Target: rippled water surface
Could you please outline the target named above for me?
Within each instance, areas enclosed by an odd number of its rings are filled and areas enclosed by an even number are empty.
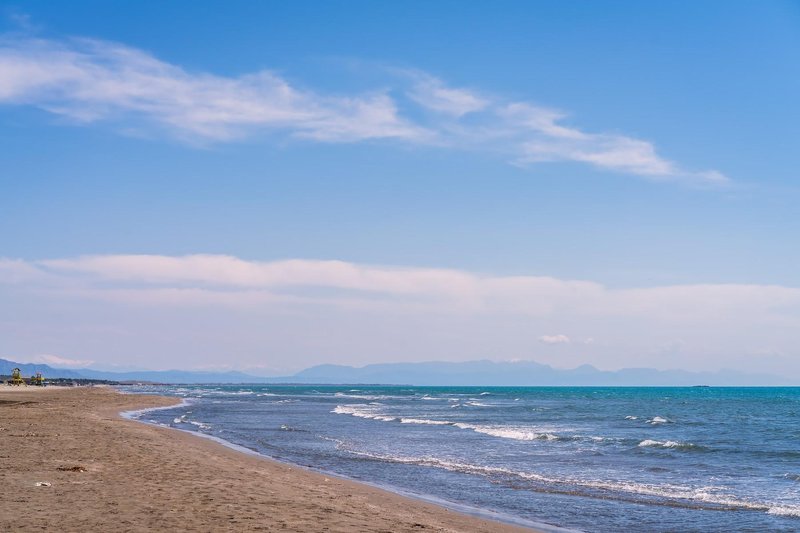
[[[590,531],[800,531],[800,388],[529,388],[239,386],[137,387],[134,391],[176,395],[188,400],[182,407],[143,414],[144,420],[219,437],[274,458],[452,502],[499,512],[512,517]]]

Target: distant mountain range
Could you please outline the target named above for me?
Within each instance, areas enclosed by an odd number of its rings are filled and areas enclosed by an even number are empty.
[[[44,364],[29,364],[0,359],[0,375],[10,375],[13,368],[19,368],[23,376],[28,376],[40,372],[47,378],[96,379],[100,380],[169,383],[259,383],[272,382],[272,378],[257,377],[239,372],[209,372],[176,370],[156,371],[141,371],[119,372],[102,371],[90,369],[69,369],[57,368]]]
[[[359,367],[325,364],[312,367],[290,376],[280,377],[260,377],[238,372],[208,372],[175,370],[153,371],[113,372],[85,369],[62,369],[43,364],[26,364],[0,359],[0,375],[9,375],[14,367],[19,367],[24,377],[40,371],[45,377],[83,378],[122,381],[169,383],[283,383],[306,384],[400,384],[424,386],[641,386],[688,386],[699,385],[722,386],[785,386],[798,385],[798,381],[765,374],[748,374],[730,370],[715,372],[692,372],[680,370],[659,370],[648,368],[629,368],[616,371],[603,371],[587,364],[573,369],[558,369],[532,361],[514,362],[495,362],[491,361],[400,363],[375,364]]]

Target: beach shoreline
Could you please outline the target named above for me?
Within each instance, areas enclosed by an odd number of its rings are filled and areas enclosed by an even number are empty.
[[[415,497],[278,461],[256,453],[243,453],[227,443],[199,437],[192,433],[132,420],[122,412],[178,406],[178,398],[120,393],[108,387],[46,388],[0,386],[0,460],[4,473],[4,483],[0,485],[0,497],[4,503],[0,530],[19,531],[31,529],[140,531],[168,529],[187,530],[268,531],[452,531],[499,532],[530,531],[534,529],[478,517]]]

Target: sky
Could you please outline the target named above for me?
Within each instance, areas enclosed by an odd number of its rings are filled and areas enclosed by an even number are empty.
[[[0,358],[109,369],[238,369],[262,375],[284,375],[312,365],[414,361],[533,360],[565,369],[587,363],[603,369],[641,367],[770,372],[800,379],[800,25],[800,3],[778,1],[670,2],[343,2],[78,2],[0,1]]]

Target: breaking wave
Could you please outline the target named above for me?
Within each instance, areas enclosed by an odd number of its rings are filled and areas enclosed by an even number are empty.
[[[406,424],[449,426],[499,438],[527,441],[542,440],[557,440],[561,438],[551,432],[545,432],[531,428],[483,425],[445,420],[438,420],[407,417],[392,416],[376,410],[375,406],[365,405],[337,405],[331,412],[337,414],[349,415],[360,418],[389,422],[398,422]]]
[[[696,450],[703,448],[691,443],[684,443],[670,440],[662,441],[648,439],[641,441],[638,445],[638,447],[655,447],[673,449]]]
[[[726,494],[722,487],[709,486],[697,487],[668,484],[651,484],[628,481],[585,479],[574,477],[556,477],[533,472],[517,471],[508,468],[473,464],[427,456],[420,457],[373,453],[349,448],[344,442],[338,441],[336,447],[351,454],[373,460],[438,468],[450,471],[487,477],[495,481],[508,480],[518,484],[520,480],[529,482],[528,489],[539,492],[567,494],[635,502],[645,502],[653,504],[694,509],[760,511],[775,515],[800,517],[800,505],[786,505],[752,501]]]

